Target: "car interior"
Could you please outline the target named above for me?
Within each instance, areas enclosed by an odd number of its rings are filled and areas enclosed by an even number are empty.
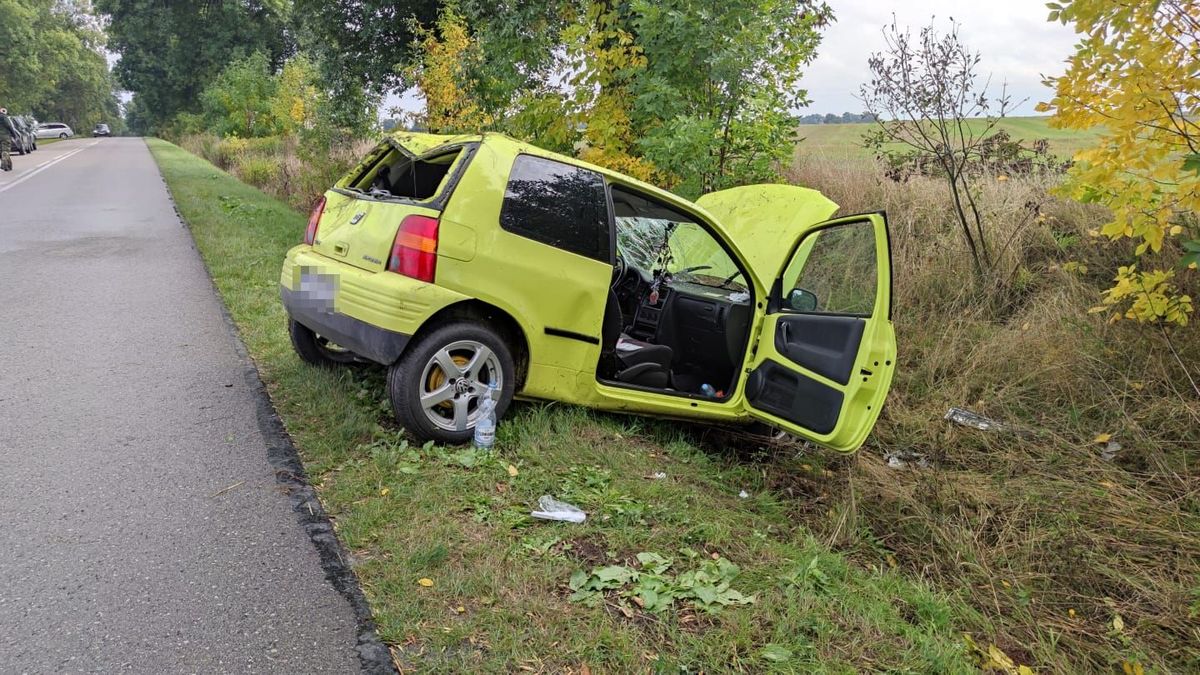
[[[431,157],[413,158],[389,145],[377,160],[367,162],[363,171],[348,184],[347,189],[364,193],[375,198],[396,198],[420,200],[430,199],[436,195],[439,187],[463,149],[462,145]]]
[[[732,393],[748,340],[753,310],[753,294],[744,271],[714,236],[689,215],[632,190],[615,185],[611,188],[617,247],[614,274],[602,326],[601,354],[596,376],[603,382],[684,395],[724,399]]]

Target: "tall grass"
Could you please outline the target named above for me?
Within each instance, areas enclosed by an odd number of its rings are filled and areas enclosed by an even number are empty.
[[[377,140],[357,140],[335,143],[331,148],[322,143],[307,143],[296,137],[226,138],[207,133],[185,136],[179,140],[179,145],[248,183],[300,210],[307,210],[319,196],[367,153]]]
[[[1105,211],[1047,196],[1052,178],[992,178],[983,182],[981,202],[989,220],[992,245],[1003,252],[994,279],[979,285],[953,226],[948,193],[939,181],[919,178],[902,185],[882,178],[870,162],[799,162],[789,179],[822,190],[848,213],[886,208],[890,217],[895,273],[895,319],[900,355],[892,395],[869,445],[831,484],[814,489],[831,492],[837,518],[811,518],[811,527],[870,559],[882,552],[913,572],[966,596],[988,619],[1003,648],[1020,661],[1054,666],[1055,670],[1110,669],[1128,660],[1157,665],[1167,671],[1200,670],[1200,484],[1195,457],[1200,444],[1200,404],[1188,390],[1184,374],[1157,331],[1087,313],[1128,251],[1092,243],[1089,231],[1106,221]],[[1004,432],[984,432],[949,425],[941,418],[950,406],[963,406],[1020,428]],[[1184,363],[1200,364],[1200,341],[1194,329],[1185,329],[1174,338]],[[930,467],[896,470],[883,459],[890,455],[927,458]],[[1122,447],[1109,459],[1099,435],[1108,433]]]

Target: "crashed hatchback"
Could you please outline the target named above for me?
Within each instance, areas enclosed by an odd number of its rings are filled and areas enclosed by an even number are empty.
[[[324,195],[314,208],[302,243],[289,251],[282,268],[281,291],[295,351],[303,360],[322,367],[368,360],[388,367],[387,389],[397,421],[419,438],[454,443],[469,441],[489,384],[499,391],[498,416],[514,398],[556,400],[607,410],[726,424],[761,422],[840,452],[860,447],[877,419],[892,380],[896,349],[891,319],[891,268],[886,216],[878,213],[832,218],[838,206],[814,190],[788,185],[752,185],[706,194],[694,203],[632,178],[496,134],[459,136],[401,133],[389,137]]]

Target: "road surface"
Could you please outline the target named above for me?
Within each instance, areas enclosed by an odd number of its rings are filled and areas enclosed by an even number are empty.
[[[141,139],[115,138],[62,141],[13,160],[18,169],[0,177],[0,672],[350,672],[359,670],[355,615],[349,602],[328,583],[318,554],[276,480],[256,409],[262,400],[187,230],[181,226],[153,159]]]

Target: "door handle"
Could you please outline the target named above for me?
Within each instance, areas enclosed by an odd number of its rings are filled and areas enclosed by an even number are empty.
[[[785,345],[790,343],[789,334],[789,324],[784,322],[780,322],[779,327],[782,339]]]

